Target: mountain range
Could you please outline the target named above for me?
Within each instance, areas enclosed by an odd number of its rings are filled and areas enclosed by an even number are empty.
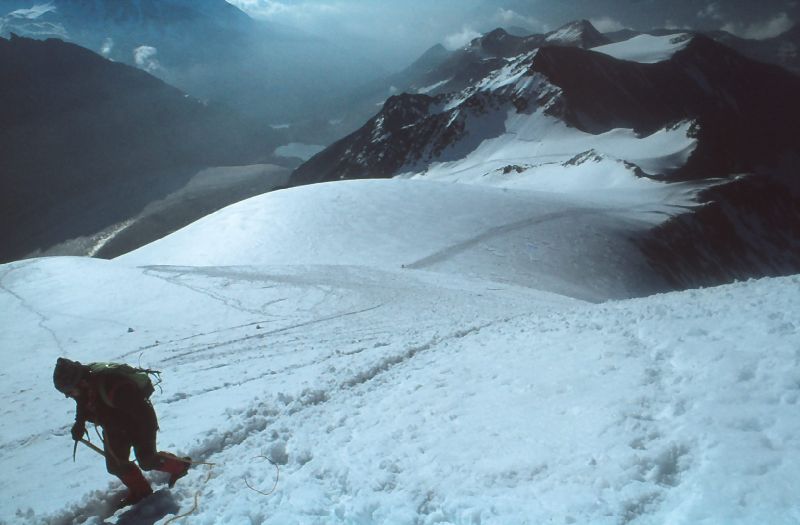
[[[745,39],[724,31],[700,32],[683,29],[663,29],[644,32],[628,29],[601,34],[588,20],[576,20],[547,33],[536,34],[517,28],[498,28],[474,40],[461,49],[449,50],[440,44],[433,46],[404,70],[368,83],[339,102],[348,110],[336,117],[346,120],[341,127],[349,133],[359,128],[389,96],[402,93],[436,95],[461,90],[490,72],[503,60],[540,47],[558,45],[588,49],[607,44],[627,41],[637,36],[646,35],[662,37],[689,34],[705,36],[723,44],[754,60],[778,65],[795,73],[800,73],[800,25],[778,36],[764,40]]]
[[[691,33],[658,36],[638,34],[626,41],[596,46],[592,49],[549,45],[540,39],[512,36],[498,29],[473,42],[458,55],[485,53],[481,71],[450,67],[453,54],[427,67],[426,79],[448,79],[425,93],[406,93],[390,97],[379,112],[360,129],[330,146],[294,171],[291,182],[299,184],[369,177],[419,177],[507,185],[509,173],[536,190],[543,172],[559,165],[567,182],[574,165],[614,163],[620,176],[669,184],[702,183],[707,186],[694,197],[697,205],[635,239],[659,273],[678,287],[711,284],[754,276],[792,273],[800,269],[797,245],[800,240],[797,171],[800,148],[800,78],[785,69],[755,61],[708,37]]]
[[[5,237],[11,240],[2,256],[7,260],[37,253],[60,253],[62,244],[78,242],[77,252],[114,257],[170,232],[234,200],[283,186],[357,178],[391,177],[422,178],[570,193],[617,185],[656,188],[670,209],[663,220],[631,238],[657,274],[675,289],[755,276],[786,274],[798,269],[797,184],[799,140],[798,77],[784,68],[750,59],[716,39],[688,31],[601,35],[588,21],[576,21],[547,34],[518,36],[499,28],[452,52],[436,45],[407,69],[388,79],[394,95],[359,129],[313,157],[290,175],[274,167],[242,169],[220,186],[210,179],[231,171],[209,171],[189,185],[196,173],[212,166],[263,164],[280,141],[279,132],[255,119],[244,119],[220,105],[201,102],[141,71],[55,39],[39,41],[16,37],[2,43],[6,101],[3,135]],[[254,21],[229,5],[182,2],[139,3],[135,12],[119,3],[115,12],[99,1],[54,3],[31,12],[15,10],[16,17],[40,24],[55,12],[65,22],[71,9],[83,14],[106,9],[98,18],[163,37],[173,18],[177,36],[189,19],[214,20],[217,33],[253,31]],[[387,89],[385,80],[361,90],[348,106],[356,117],[373,107]],[[2,8],[20,7],[24,2],[5,2]]]
[[[55,39],[41,40],[14,37],[0,40],[0,122],[0,173],[3,247],[0,251],[0,260],[13,260],[81,236],[88,236],[135,217],[147,205],[181,189],[199,170],[208,167],[259,163],[268,157],[275,140],[270,129],[257,129],[223,107],[203,103],[136,68],[108,60],[84,48]],[[233,202],[221,196],[223,203]],[[190,212],[188,218],[200,218]]]
[[[312,118],[321,110],[328,108],[329,100],[369,80],[382,70],[380,64],[370,62],[353,49],[344,49],[336,43],[263,21],[257,21],[224,0],[54,0],[47,2],[32,0],[1,0],[0,5],[0,36],[18,35],[36,39],[57,38],[75,43],[113,60],[140,68],[199,99],[223,104],[265,125]],[[324,85],[318,82],[318,78],[326,78]]]
[[[341,100],[341,105],[348,110],[338,117],[346,119],[342,127],[351,131],[361,126],[390,95],[405,93],[435,95],[464,89],[495,69],[506,60],[522,53],[531,51],[544,45],[561,45],[587,48],[612,42],[586,21],[580,20],[565,25],[546,34],[514,35],[502,28],[498,28],[472,41],[461,49],[449,50],[440,44],[433,46],[409,66],[401,71],[368,83]]]

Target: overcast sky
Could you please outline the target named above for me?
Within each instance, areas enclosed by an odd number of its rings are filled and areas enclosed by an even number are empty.
[[[800,0],[228,0],[254,17],[338,39],[344,42],[361,42],[365,45],[385,46],[392,59],[413,59],[432,45],[440,43],[452,48],[465,44],[470,38],[499,26],[518,26],[537,32],[546,32],[575,19],[588,18],[603,32],[628,27],[640,30],[665,27],[688,27],[702,29],[723,29],[747,38],[765,38],[776,35],[790,28],[800,17]]]

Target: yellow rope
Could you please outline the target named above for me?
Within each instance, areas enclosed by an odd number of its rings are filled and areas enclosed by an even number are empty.
[[[165,522],[164,525],[168,525],[174,521],[188,516],[192,514],[197,510],[199,502],[199,498],[203,488],[208,482],[212,475],[212,468],[216,463],[196,461],[189,461],[193,465],[205,465],[209,467],[208,474],[201,487],[195,494],[192,508],[186,513],[174,516]],[[263,455],[254,457],[254,459],[265,459],[271,463],[276,469],[276,476],[274,484],[272,488],[268,493],[255,488],[250,483],[246,476],[243,476],[246,486],[251,490],[264,496],[268,496],[274,493],[278,486],[280,474],[280,469],[278,465],[268,457]],[[105,456],[106,452],[87,440],[81,438],[81,442],[99,454]]]
[[[275,482],[272,488],[269,492],[264,492],[251,486],[246,476],[244,478],[245,483],[248,488],[262,495],[267,496],[271,495],[276,489],[278,485],[280,473],[279,466],[269,458],[265,456],[257,456],[253,459],[265,459],[275,466],[276,470],[276,477]],[[202,491],[202,486],[195,494],[192,508],[186,513],[174,516],[165,522],[164,525],[168,525],[174,521],[188,516],[192,514],[197,510],[199,502],[199,498]],[[193,460],[192,464],[197,465],[205,465],[212,467],[217,464],[213,463],[203,462],[194,462]],[[212,471],[210,467],[208,474],[206,478],[203,482],[203,487],[205,486],[212,476]]]
[[[199,501],[199,497],[202,491],[202,486],[195,494],[194,498],[194,502],[192,508],[187,512],[183,514],[177,515],[171,518],[163,524],[166,525],[174,521],[188,516],[192,514],[197,510]],[[203,482],[204,487],[210,479],[212,474],[211,468],[209,468],[208,474],[206,478]]]
[[[261,456],[257,456],[253,459],[265,459],[271,463],[276,469],[276,477],[275,482],[272,488],[269,492],[264,492],[255,488],[251,486],[246,476],[244,476],[244,480],[247,487],[252,490],[262,495],[267,496],[271,495],[276,490],[279,480],[280,470],[277,464],[268,457],[263,455]]]

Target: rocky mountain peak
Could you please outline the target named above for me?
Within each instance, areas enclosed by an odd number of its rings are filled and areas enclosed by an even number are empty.
[[[589,21],[584,19],[571,22],[547,34],[545,37],[546,42],[550,44],[580,47],[586,49],[610,43],[610,40],[599,32]]]

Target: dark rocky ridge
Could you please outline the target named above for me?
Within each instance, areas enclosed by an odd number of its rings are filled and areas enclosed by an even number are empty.
[[[777,67],[755,62],[705,37],[694,37],[687,47],[667,61],[654,64],[642,64],[619,60],[593,51],[570,47],[544,46],[524,63],[529,75],[542,74],[563,92],[548,111],[573,126],[589,133],[600,133],[616,128],[632,128],[644,136],[683,120],[695,120],[699,146],[685,167],[670,176],[673,180],[716,178],[755,170],[791,151],[800,151],[800,101],[794,94],[800,91],[800,78]],[[389,177],[405,166],[441,160],[438,155],[465,137],[459,121],[451,122],[451,116],[458,110],[462,119],[512,105],[519,112],[530,112],[541,105],[543,94],[534,90],[520,94],[471,90],[460,107],[447,111],[429,111],[447,102],[452,95],[435,96],[404,94],[389,98],[379,113],[358,131],[338,142],[296,170],[293,179],[298,184],[346,178]]]
[[[506,63],[510,59],[524,53],[532,51],[544,45],[555,45],[588,47],[610,43],[609,39],[600,34],[587,20],[570,23],[550,33],[518,36],[499,28],[474,39],[465,47],[450,51],[439,44],[431,48],[406,69],[388,77],[369,83],[349,97],[340,101],[340,105],[350,108],[346,117],[348,121],[344,126],[348,133],[361,127],[375,112],[375,106],[383,103],[390,94],[421,94],[433,96],[456,92],[467,88]],[[559,34],[568,35],[569,39],[560,39],[550,43],[547,39]]]

